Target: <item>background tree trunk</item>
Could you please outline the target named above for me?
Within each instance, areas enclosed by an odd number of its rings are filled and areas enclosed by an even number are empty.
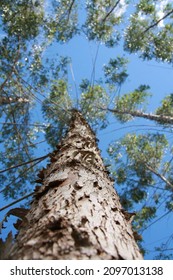
[[[109,177],[101,159],[100,152],[96,144],[96,138],[90,127],[78,111],[74,111],[70,129],[66,136],[57,147],[58,149],[51,155],[51,164],[39,173],[39,183],[42,183],[41,187],[37,187],[35,191],[35,197],[30,210],[21,223],[17,223],[20,228],[19,233],[9,255],[9,259],[115,259],[119,260],[124,259],[142,259],[142,256],[137,245],[131,228],[130,215],[126,215],[122,209],[117,193],[114,189],[112,180]]]

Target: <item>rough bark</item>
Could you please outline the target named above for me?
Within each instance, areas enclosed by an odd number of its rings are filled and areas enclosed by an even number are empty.
[[[130,219],[131,215],[127,215],[122,209],[118,196],[103,164],[99,149],[97,147],[95,135],[80,113],[75,111],[73,115],[71,126],[66,136],[58,146],[56,151],[52,154],[50,165],[39,173],[39,181],[42,185],[35,190],[35,198],[31,205],[31,209],[20,224],[18,221],[19,233],[9,255],[9,259],[114,259],[118,260],[127,259],[142,259],[142,256],[137,245],[132,231]]]

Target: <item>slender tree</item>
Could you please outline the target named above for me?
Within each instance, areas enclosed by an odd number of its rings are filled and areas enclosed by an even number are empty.
[[[31,208],[28,213],[24,212],[23,222],[17,224],[20,230],[18,235],[9,255],[9,259],[115,259],[119,260],[126,259],[143,259],[136,242],[131,227],[131,219],[133,214],[124,212],[121,206],[118,195],[114,189],[112,180],[110,179],[102,161],[99,150],[97,147],[95,135],[79,111],[73,111],[71,125],[69,130],[66,136],[58,146],[56,151],[51,156],[51,164],[44,170],[40,171],[38,181],[41,182],[41,186],[36,188]]]

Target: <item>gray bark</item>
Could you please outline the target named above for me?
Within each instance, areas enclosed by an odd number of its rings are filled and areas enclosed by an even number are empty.
[[[107,110],[116,114],[122,115],[124,114],[129,115],[133,117],[137,117],[146,119],[154,121],[165,124],[173,124],[173,117],[164,115],[160,115],[149,113],[145,113],[141,111],[136,110],[136,111],[125,110],[121,111],[115,108],[116,109],[108,109],[102,108],[103,110]]]
[[[99,149],[97,148],[95,135],[80,113],[76,111],[73,115],[71,126],[66,136],[58,146],[56,151],[52,154],[50,165],[39,173],[39,182],[41,186],[36,188],[35,193],[35,198],[28,213],[20,224],[18,221],[19,233],[9,255],[9,259],[114,259],[118,260],[125,259],[142,259],[142,256],[136,243],[132,229],[130,219],[131,215],[127,215],[122,209],[118,196],[103,164]]]

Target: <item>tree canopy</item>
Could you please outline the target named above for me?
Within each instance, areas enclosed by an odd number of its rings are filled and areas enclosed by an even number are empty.
[[[0,135],[0,191],[6,202],[28,196],[33,190],[35,186],[36,175],[41,166],[44,166],[49,154],[56,146],[59,140],[66,132],[71,116],[72,109],[80,110],[97,134],[101,130],[108,128],[111,121],[121,124],[123,129],[128,121],[134,129],[136,119],[146,120],[146,126],[151,122],[155,124],[155,129],[141,132],[137,131],[129,132],[118,139],[112,131],[105,161],[112,176],[115,180],[115,186],[119,193],[123,207],[127,210],[136,212],[133,224],[142,248],[147,254],[147,249],[141,235],[146,229],[173,211],[173,153],[171,140],[173,117],[173,94],[169,93],[152,112],[148,111],[154,95],[151,91],[150,86],[145,84],[145,80],[131,91],[123,92],[123,85],[128,81],[128,63],[134,53],[143,61],[155,61],[172,66],[173,60],[173,4],[171,0],[90,0],[86,1],[64,0],[0,0],[0,124],[1,128]],[[73,62],[70,56],[70,45],[72,41],[77,43],[84,39],[89,44],[96,47],[96,53],[93,59],[93,64],[87,75],[78,80],[73,71]],[[153,257],[163,259],[173,257],[171,246],[172,235],[159,245]],[[102,73],[100,77],[96,77],[96,62],[101,48],[105,48],[106,54],[110,52],[109,61],[102,66]],[[64,56],[59,50],[67,47]],[[79,71],[87,66],[79,64]],[[121,47],[121,56],[117,54]]]

